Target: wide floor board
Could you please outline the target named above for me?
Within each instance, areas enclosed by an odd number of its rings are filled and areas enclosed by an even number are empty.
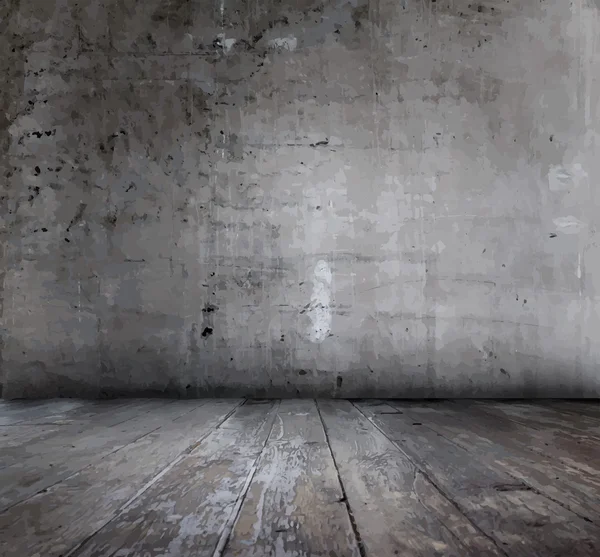
[[[547,401],[542,402],[326,400],[249,400],[215,399],[175,401],[140,400],[98,401],[0,402],[0,554],[4,557],[119,557],[160,555],[214,557],[313,556],[332,557],[476,557],[483,556],[524,557],[595,557],[600,555],[600,404],[593,402]]]

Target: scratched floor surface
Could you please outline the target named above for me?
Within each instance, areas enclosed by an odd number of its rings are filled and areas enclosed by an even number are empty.
[[[306,556],[458,556],[600,556],[600,407],[599,403],[458,401],[428,402],[283,400],[279,401],[212,399],[177,401],[156,400],[0,402],[0,556],[11,557]]]

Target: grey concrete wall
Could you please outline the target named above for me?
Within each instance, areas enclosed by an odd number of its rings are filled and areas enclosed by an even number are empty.
[[[600,249],[596,238],[600,201],[596,182],[600,167],[600,25],[598,0],[511,0],[479,2],[468,0],[260,0],[11,0],[2,6],[0,147],[3,260],[2,371],[5,397],[73,395],[100,396],[131,393],[362,396],[600,396]]]

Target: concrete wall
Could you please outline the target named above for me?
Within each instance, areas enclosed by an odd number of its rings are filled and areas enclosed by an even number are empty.
[[[192,396],[217,394],[359,396],[600,396],[600,249],[596,235],[600,209],[596,178],[600,170],[600,25],[598,0],[495,0],[325,0],[11,0],[2,6],[2,69],[0,135],[2,175],[3,305],[2,371],[5,397],[163,393]]]

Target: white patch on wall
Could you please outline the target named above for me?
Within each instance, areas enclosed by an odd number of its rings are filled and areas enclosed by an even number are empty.
[[[287,37],[280,37],[272,39],[268,43],[271,48],[293,51],[297,48],[297,38],[293,36],[289,36]]]
[[[309,307],[307,313],[311,321],[311,325],[308,331],[308,336],[311,341],[316,343],[320,343],[324,341],[330,333],[332,320],[331,301],[331,293],[332,273],[329,265],[325,260],[320,260],[316,265],[313,274],[313,290]]]
[[[228,38],[223,40],[223,46],[224,50],[228,53],[236,43],[236,39],[232,38]]]
[[[441,240],[432,246],[432,251],[439,254],[443,252],[445,250],[446,246]]]
[[[576,163],[568,167],[561,165],[551,167],[548,174],[549,186],[550,191],[566,191],[579,186],[583,180],[587,179],[587,174],[580,163]]]
[[[399,177],[395,175],[385,175],[385,179],[384,180],[386,185],[388,186],[392,186],[392,185],[396,186],[400,186],[402,185]]]
[[[217,41],[218,43],[223,49],[226,53],[229,53],[235,44],[237,39],[233,38],[226,38],[225,33],[221,33],[217,35]]]
[[[559,217],[553,220],[553,222],[556,226],[558,231],[565,234],[576,234],[580,232],[586,225],[582,222],[572,216],[568,216],[564,217]]]
[[[440,304],[436,304],[434,308],[434,312],[436,317],[447,318],[456,316],[456,308],[452,306],[447,306]]]

